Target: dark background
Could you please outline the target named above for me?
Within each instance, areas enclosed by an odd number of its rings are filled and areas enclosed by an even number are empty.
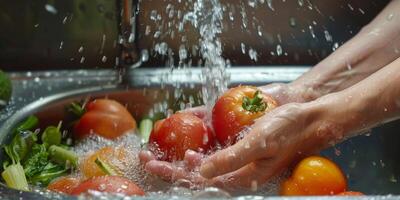
[[[303,6],[299,5],[298,1],[272,1],[274,12],[265,3],[254,8],[248,5],[247,1],[233,0],[221,0],[222,4],[227,5],[224,18],[224,30],[221,35],[224,51],[224,57],[229,59],[233,65],[313,65],[331,53],[335,43],[340,45],[354,35],[378,13],[387,4],[388,0],[322,0],[318,1],[304,0]],[[56,0],[10,1],[0,0],[0,69],[7,70],[32,70],[86,68],[112,68],[120,63],[117,59],[120,54],[121,49],[119,45],[119,14],[118,5],[122,2],[107,0],[74,0],[68,1]],[[179,21],[174,18],[168,19],[165,9],[168,4],[174,5],[175,10],[180,10],[184,13],[193,8],[185,1],[179,3],[175,0],[148,0],[141,1],[137,19],[136,45],[138,53],[143,49],[148,49],[150,53],[150,61],[143,65],[148,66],[164,66],[166,61],[164,57],[156,55],[152,49],[155,44],[164,40],[174,52],[176,57],[179,46],[178,37],[172,39],[166,34],[162,34],[158,39],[153,37],[157,27],[155,22],[150,19],[151,11],[155,10],[162,16],[162,20],[156,23],[162,23],[161,32],[166,33],[171,29],[166,26],[167,22]],[[188,38],[187,47],[197,43],[198,37],[197,31],[190,26],[185,26],[185,34]],[[247,52],[250,47],[258,52],[258,63],[250,60],[248,53],[242,54],[240,42],[245,43]],[[246,12],[248,24],[247,28],[243,28],[240,13],[242,7]],[[280,56],[270,54],[276,52],[276,48],[280,43],[284,54]],[[57,13],[46,11],[46,4],[56,8]],[[324,31],[328,31],[333,39],[327,42]],[[230,22],[228,14],[230,11],[234,11],[234,20]],[[150,34],[145,35],[146,25],[151,27]],[[263,33],[260,37],[256,31],[259,25]],[[310,26],[312,27],[315,38],[310,31]],[[193,64],[197,60],[193,55]]]

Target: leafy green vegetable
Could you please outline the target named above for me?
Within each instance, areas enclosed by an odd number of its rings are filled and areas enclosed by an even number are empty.
[[[61,123],[62,125],[61,121],[57,127],[53,126],[51,126],[47,127],[43,133],[41,138],[43,143],[48,145],[49,146],[54,145],[58,145],[60,144],[62,139],[62,135],[60,130],[61,128]]]
[[[44,144],[36,144],[32,147],[32,151],[27,159],[23,164],[25,173],[28,179],[29,179],[36,175],[40,173],[49,162],[48,159],[49,153],[48,153]]]
[[[27,119],[18,125],[14,132],[17,133],[30,130],[34,129],[38,124],[39,121],[37,117],[35,116],[29,116]]]
[[[21,159],[23,159],[26,155],[28,151],[26,142],[25,141],[20,135],[21,134],[17,134],[13,139],[12,142],[4,147],[6,153],[9,157],[11,160],[13,165],[14,164],[19,163]]]
[[[39,120],[34,116],[30,116],[25,121],[18,125],[14,132],[14,137],[10,143],[3,148],[10,159],[3,161],[4,170],[2,176],[6,183],[9,187],[24,190],[29,190],[27,182],[34,184],[46,185],[55,178],[65,175],[70,170],[71,166],[77,167],[78,158],[76,154],[68,149],[68,145],[62,144],[61,121],[57,127],[53,126],[50,126],[45,129],[41,136],[41,141],[38,141],[38,131],[32,132],[31,130],[37,126]]]
[[[43,169],[40,174],[39,174],[35,176],[30,179],[30,182],[37,185],[43,185],[47,186],[52,180],[61,176],[65,175],[68,170],[69,169],[67,169],[60,165],[49,162]]]
[[[55,162],[66,166],[66,168],[69,168],[69,165],[72,165],[73,167],[77,167],[78,161],[78,157],[74,152],[58,146],[54,145],[51,145],[49,149],[50,158]]]
[[[27,182],[24,172],[24,170],[20,163],[16,163],[18,164],[13,164],[7,167],[1,174],[6,183],[8,187],[16,189],[25,191],[29,191],[28,183]]]

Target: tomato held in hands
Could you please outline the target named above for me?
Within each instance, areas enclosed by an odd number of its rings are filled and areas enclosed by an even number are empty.
[[[292,176],[281,185],[281,189],[280,191],[281,195],[335,195],[340,193],[346,191],[347,185],[345,176],[337,165],[331,161],[325,158],[317,156],[312,156],[302,160],[296,167],[293,172]]]
[[[80,119],[74,128],[74,133],[77,138],[82,138],[90,133],[94,133],[99,135],[108,139],[113,139],[118,137],[122,135],[128,131],[136,129],[136,121],[125,107],[116,101],[112,100],[104,99],[97,99],[87,104],[85,113]]]
[[[255,119],[256,119],[278,106],[277,102],[271,97],[263,93],[255,87],[249,86],[239,86],[226,91],[217,101],[212,112],[212,122],[216,136],[219,142],[224,145],[235,143],[238,135],[245,127],[253,124]]]
[[[176,160],[183,160],[186,150],[202,151],[204,152],[209,150],[214,143],[213,135],[209,129],[201,119],[190,113],[177,113],[165,119],[156,122],[153,130],[150,136],[149,143],[150,144],[149,149],[161,160],[171,161]]]
[[[67,194],[71,194],[72,190],[80,184],[80,179],[79,179],[75,177],[65,176],[66,177],[61,177],[51,182],[47,187],[47,189],[51,190],[51,191],[63,193]]]
[[[145,194],[143,190],[134,183],[128,179],[123,177],[117,176],[103,176],[99,177],[95,177],[87,180],[78,185],[77,187],[72,190],[71,194],[73,195],[77,195],[88,192],[89,190],[102,192],[114,194],[122,194],[130,196],[131,195],[135,195],[142,196]]]

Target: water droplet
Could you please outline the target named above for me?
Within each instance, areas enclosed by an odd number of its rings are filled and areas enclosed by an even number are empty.
[[[249,52],[249,55],[250,59],[256,62],[257,62],[258,58],[257,59],[258,56],[257,51],[251,48],[250,47],[248,54]]]
[[[296,25],[296,19],[294,17],[290,17],[289,20],[289,24],[291,27],[295,27]]]
[[[246,47],[244,43],[241,43],[241,49],[243,54],[246,54]]]
[[[188,54],[185,46],[183,45],[181,45],[179,49],[179,58],[181,61],[187,59]]]
[[[45,6],[46,11],[47,11],[52,14],[57,14],[58,11],[57,10],[53,5],[47,4]]]
[[[107,57],[105,56],[103,56],[102,59],[101,59],[104,64],[107,60]]]
[[[276,47],[276,54],[279,56],[281,56],[283,52],[283,50],[281,46],[281,45],[278,44]]]
[[[393,13],[389,13],[391,14],[387,15],[386,19],[388,20],[386,21],[392,21],[393,17],[394,19],[394,14]]]
[[[61,40],[59,47],[60,51],[63,47],[64,42],[62,41]]]
[[[141,52],[141,62],[147,62],[149,59],[149,53],[147,49],[143,49]]]
[[[337,51],[335,50],[339,48],[339,45],[336,41],[333,45],[333,46],[332,50],[335,51]]]
[[[267,4],[269,8],[273,11],[275,11],[273,5],[272,4],[272,0],[267,0]]]
[[[84,49],[83,45],[82,47],[81,45],[80,48],[78,50],[79,53],[82,53]]]
[[[332,36],[330,35],[329,31],[325,30],[324,32],[325,38],[327,42],[332,42],[333,40]]]
[[[244,145],[245,150],[246,149],[250,149],[250,145],[248,141],[246,141]]]
[[[258,189],[258,182],[256,180],[252,180],[251,183],[251,191],[256,192]]]

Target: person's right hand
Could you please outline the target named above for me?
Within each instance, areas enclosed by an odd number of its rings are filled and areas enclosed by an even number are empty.
[[[162,161],[158,161],[152,152],[144,150],[138,155],[145,168],[150,173],[156,175],[165,180],[172,182],[181,179],[190,180],[193,184],[208,185],[219,185],[217,186],[225,185],[223,179],[217,178],[212,180],[208,180],[202,177],[198,172],[201,161],[205,156],[192,151],[188,151],[185,156],[183,163],[173,163]],[[306,88],[296,85],[290,84],[277,83],[259,87],[262,92],[274,98],[278,103],[278,105],[283,105],[294,102],[299,103],[305,102],[311,99],[311,92]],[[180,111],[183,112],[189,112],[203,119],[208,117],[207,115],[208,111],[205,106],[200,106]],[[204,120],[209,122],[211,121],[206,119]]]

